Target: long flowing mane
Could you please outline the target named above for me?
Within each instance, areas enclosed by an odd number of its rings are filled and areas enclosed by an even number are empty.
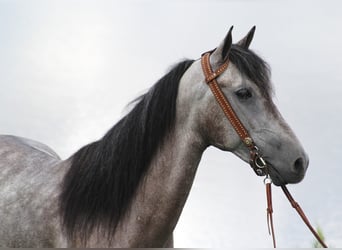
[[[135,107],[112,128],[107,133],[103,138],[82,148],[72,156],[72,164],[66,175],[62,184],[62,191],[60,197],[60,210],[62,217],[62,222],[68,236],[72,240],[78,239],[84,242],[95,228],[105,227],[109,237],[115,230],[121,218],[129,208],[132,199],[142,178],[143,178],[158,147],[162,144],[164,139],[174,126],[176,110],[176,101],[180,79],[193,62],[193,60],[186,60],[176,65],[173,69],[158,81],[148,92],[137,99]]]
[[[137,99],[135,107],[99,140],[92,143],[82,148],[72,156],[72,163],[62,183],[62,191],[60,197],[60,210],[63,226],[70,240],[78,239],[85,242],[94,229],[104,228],[109,240],[126,212],[129,208],[139,184],[146,174],[151,161],[159,146],[163,143],[164,139],[174,126],[176,110],[176,101],[180,79],[193,62],[193,60],[186,60],[176,65],[173,69],[158,81],[148,92]],[[253,81],[258,87],[266,98],[270,100],[272,89],[269,80],[269,67],[262,59],[253,52],[233,44],[228,58],[237,68],[243,74]]]

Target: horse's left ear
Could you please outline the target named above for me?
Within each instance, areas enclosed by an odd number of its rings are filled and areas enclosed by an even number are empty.
[[[232,25],[222,43],[216,48],[212,54],[212,60],[215,60],[211,63],[216,63],[220,64],[227,61],[228,59],[229,52],[231,48],[232,44],[232,31],[233,27]]]
[[[255,32],[256,26],[253,26],[252,28],[244,38],[240,40],[237,44],[238,45],[244,48],[248,49],[251,42],[253,38]]]

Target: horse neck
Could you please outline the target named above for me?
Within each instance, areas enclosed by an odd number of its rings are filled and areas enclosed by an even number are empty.
[[[116,233],[116,237],[120,238],[119,243],[123,238],[126,246],[153,247],[159,247],[163,246],[173,232],[191,188],[200,159],[205,147],[198,136],[193,132],[194,131],[183,125],[176,125],[171,135],[169,135],[162,147],[158,151],[152,161],[150,168],[133,201],[131,211],[121,224],[120,230]]]

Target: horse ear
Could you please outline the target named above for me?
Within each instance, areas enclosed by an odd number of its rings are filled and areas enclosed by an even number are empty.
[[[232,31],[233,27],[232,25],[222,43],[217,47],[213,53],[213,58],[215,58],[217,62],[224,62],[228,60],[228,57],[230,49],[232,45]]]
[[[237,44],[242,47],[248,49],[251,42],[253,38],[256,28],[256,26],[253,26],[252,28],[244,38],[240,40]]]

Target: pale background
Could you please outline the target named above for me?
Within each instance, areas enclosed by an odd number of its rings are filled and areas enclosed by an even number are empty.
[[[230,26],[234,25],[233,37],[236,42],[255,24],[257,29],[251,48],[270,63],[276,92],[275,102],[302,142],[310,157],[310,166],[303,183],[289,187],[315,226],[319,225],[323,230],[329,244],[335,247],[342,247],[342,184],[341,180],[342,130],[341,110],[342,106],[342,30],[342,2],[337,0],[235,1],[192,0],[178,1],[155,0],[137,1],[86,1],[62,0],[54,1],[0,0],[0,133],[20,135],[44,142],[53,148],[62,158],[66,158],[83,145],[99,138],[124,114],[127,103],[145,91],[161,77],[171,65],[184,58],[197,59],[201,53],[215,47],[224,37]],[[204,155],[189,198],[175,232],[175,247],[271,247],[271,238],[267,235],[264,186],[261,178],[256,177],[247,165],[231,154],[210,148]],[[279,247],[311,247],[313,238],[278,188],[274,188],[274,220],[277,239]]]

